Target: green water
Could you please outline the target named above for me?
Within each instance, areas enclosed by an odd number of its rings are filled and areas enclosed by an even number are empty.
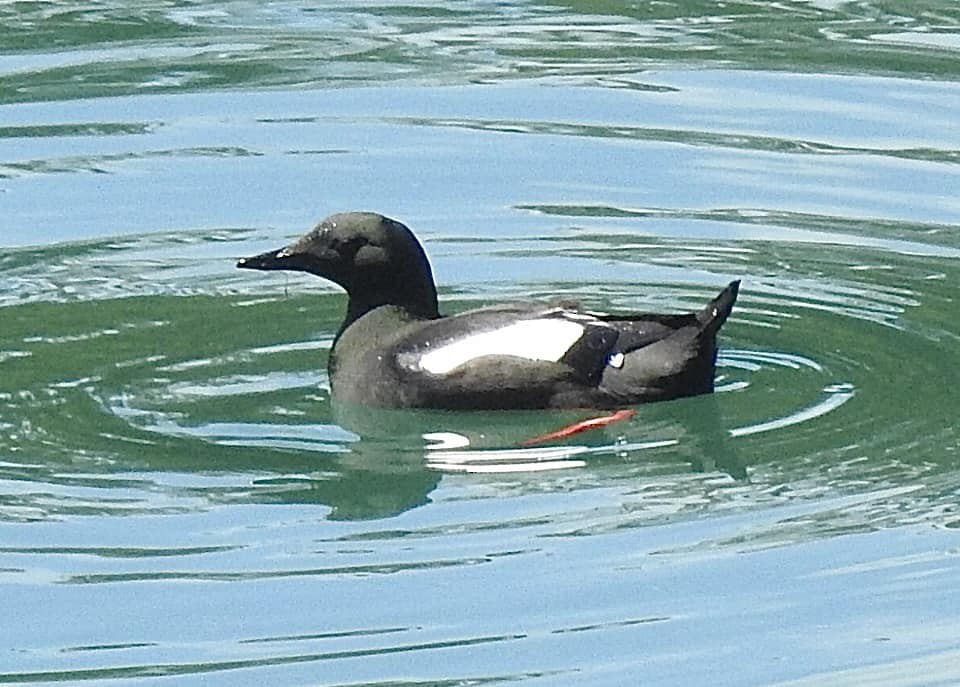
[[[941,0],[915,3],[416,3],[196,2],[0,3],[0,601],[0,684],[223,685],[948,685],[960,683],[960,509],[957,286],[960,276],[960,9]],[[562,297],[605,311],[696,309],[731,279],[743,278],[740,301],[722,333],[715,395],[639,407],[632,420],[531,449],[521,443],[584,417],[576,412],[468,413],[373,411],[332,404],[324,363],[345,304],[341,292],[309,276],[240,272],[235,258],[282,245],[329,212],[374,209],[406,221],[426,242],[447,313],[500,301]]]

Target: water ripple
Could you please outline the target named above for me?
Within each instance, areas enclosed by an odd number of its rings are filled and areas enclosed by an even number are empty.
[[[0,683],[80,682],[429,685],[682,683],[792,684],[957,683],[958,398],[956,285],[960,280],[957,8],[949,2],[865,2],[699,3],[307,2],[64,2],[0,2],[0,187],[6,248],[0,255],[0,654]],[[325,364],[344,306],[342,293],[317,279],[235,271],[235,258],[279,246],[324,213],[355,208],[358,200],[410,223],[426,241],[448,313],[498,301],[561,297],[604,311],[689,311],[734,277],[744,279],[740,301],[721,334],[716,394],[636,407],[633,418],[563,440],[527,445],[591,413],[434,413],[341,408],[330,396]]]

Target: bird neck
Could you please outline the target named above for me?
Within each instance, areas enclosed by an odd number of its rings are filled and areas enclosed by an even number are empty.
[[[346,315],[336,336],[335,343],[349,326],[369,312],[383,306],[392,306],[401,310],[407,318],[421,320],[437,319],[439,315],[437,295],[433,282],[412,289],[408,286],[402,290],[395,289],[389,292],[382,291],[374,292],[366,291],[362,294],[350,293]]]

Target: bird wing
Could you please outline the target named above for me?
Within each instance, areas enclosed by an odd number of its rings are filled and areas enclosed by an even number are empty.
[[[543,407],[557,393],[567,388],[596,385],[619,334],[616,329],[591,316],[560,308],[535,308],[519,306],[496,306],[436,320],[398,341],[393,353],[399,377],[417,388],[433,403],[441,403],[447,407]]]

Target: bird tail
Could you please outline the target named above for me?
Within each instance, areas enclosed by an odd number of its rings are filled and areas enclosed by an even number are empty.
[[[737,298],[740,284],[739,279],[731,282],[702,310],[697,314],[697,318],[700,323],[702,334],[714,335],[724,323],[730,314]]]

